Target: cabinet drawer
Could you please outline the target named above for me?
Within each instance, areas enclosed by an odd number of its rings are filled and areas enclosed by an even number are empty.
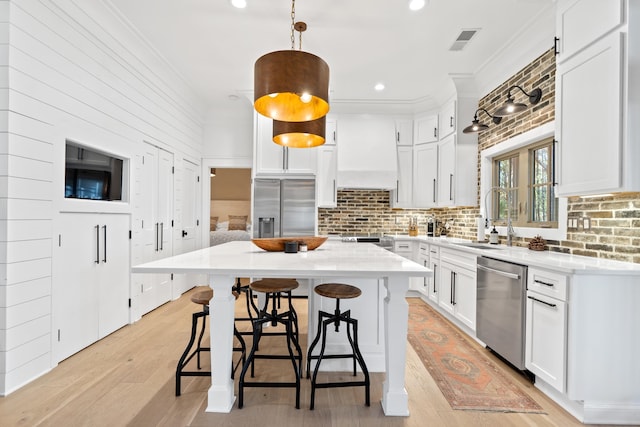
[[[452,263],[460,267],[473,271],[475,275],[477,263],[477,257],[466,252],[462,251],[452,250],[444,248],[440,250],[440,260]]]
[[[433,245],[429,245],[429,253],[430,257],[434,258],[439,258],[440,252],[440,246]]]
[[[418,256],[427,257],[429,257],[430,252],[429,251],[429,245],[425,243],[420,243],[418,249]]]
[[[533,268],[529,268],[528,273],[528,277],[527,288],[538,293],[555,298],[562,301],[567,301],[567,293],[568,277],[559,273],[541,270]]]
[[[403,252],[412,252],[413,250],[413,244],[412,242],[402,241],[398,241],[394,242],[394,252],[398,253]]]

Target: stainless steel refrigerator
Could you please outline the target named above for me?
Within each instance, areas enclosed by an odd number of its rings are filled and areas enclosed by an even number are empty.
[[[254,183],[253,233],[254,238],[303,236],[314,235],[316,227],[316,188],[314,179],[277,179],[255,178]]]

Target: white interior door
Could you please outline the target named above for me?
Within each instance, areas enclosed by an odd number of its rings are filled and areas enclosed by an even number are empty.
[[[182,185],[180,199],[176,201],[180,204],[182,229],[181,234],[182,241],[180,253],[190,252],[197,248],[197,236],[199,232],[198,225],[198,217],[200,196],[201,192],[200,187],[200,182],[198,174],[199,166],[184,159],[182,174]]]
[[[55,360],[59,362],[94,342],[98,339],[98,284],[96,280],[96,271],[99,267],[98,240],[99,224],[95,218],[96,215],[68,213],[60,215],[58,243],[54,248],[53,276],[54,280],[53,304],[54,308],[54,344]]]

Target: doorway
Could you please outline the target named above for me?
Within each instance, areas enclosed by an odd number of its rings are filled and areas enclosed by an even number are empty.
[[[213,246],[230,241],[239,240],[250,240],[251,232],[251,169],[245,168],[210,168],[210,213],[209,246]]]

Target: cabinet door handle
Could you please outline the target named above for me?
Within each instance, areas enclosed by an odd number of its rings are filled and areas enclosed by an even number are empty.
[[[453,120],[454,122],[454,117],[452,116],[450,116],[450,127],[452,128],[454,127]]]
[[[164,228],[163,223],[160,223],[160,251],[163,251],[163,238]]]
[[[534,283],[535,283],[543,285],[550,287],[554,287],[554,285],[555,284],[546,282],[536,279],[535,278]]]
[[[559,40],[561,40],[557,37],[554,37],[554,55],[558,56],[560,52],[559,49]]]
[[[532,296],[528,296],[527,298],[532,300],[546,305],[552,307],[556,307],[556,304],[550,303],[547,302],[533,297]]]
[[[159,237],[159,224],[157,221],[155,224],[155,251],[157,252],[159,249],[159,241],[158,243]]]
[[[106,263],[107,261],[107,226],[105,225],[101,228],[103,228],[103,232],[104,240],[103,244],[104,254],[103,262]]]
[[[397,144],[400,140],[400,132],[396,132],[396,138]]]
[[[452,305],[455,305],[455,272],[451,272],[451,278],[450,301]]]
[[[100,263],[100,253],[99,255],[100,249],[100,232],[99,234],[100,226],[98,225],[95,226],[96,234],[96,256],[95,263],[98,264]]]
[[[399,180],[397,180],[396,183],[396,203],[400,202],[399,201]]]
[[[437,264],[433,264],[433,293],[437,293],[436,285],[437,281]]]
[[[336,187],[336,181],[334,178],[333,183],[333,190],[332,199],[335,203],[336,201],[337,196]]]
[[[450,174],[450,188],[449,200],[452,201],[453,199],[452,193],[453,181],[453,174]]]
[[[434,177],[433,182],[433,201],[435,204],[436,200],[436,180]]]
[[[437,138],[437,127],[434,127],[434,138]]]

